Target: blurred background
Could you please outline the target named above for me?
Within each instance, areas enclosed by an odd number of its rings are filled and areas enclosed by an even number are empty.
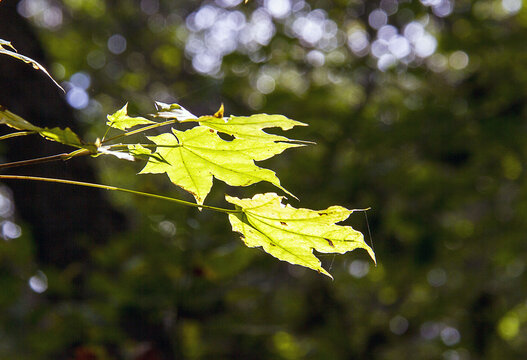
[[[372,240],[378,261],[376,268],[362,249],[345,255],[318,255],[335,279],[276,260],[259,249],[245,248],[223,215],[127,195],[44,184],[2,183],[0,190],[0,359],[348,359],[520,359],[527,355],[527,241],[527,184],[524,166],[527,155],[527,11],[521,0],[310,0],[231,0],[199,1],[5,0],[0,3],[0,38],[10,41],[22,53],[41,61],[66,90],[64,95],[42,74],[11,58],[0,59],[0,103],[34,123],[78,129],[89,142],[104,134],[106,116],[129,102],[130,114],[151,114],[154,101],[177,102],[196,114],[212,114],[224,102],[226,114],[247,115],[261,112],[282,114],[311,125],[285,133],[288,137],[313,141],[318,145],[293,150],[261,164],[276,171],[284,186],[301,199],[292,206],[320,209],[336,204],[351,208],[373,208],[367,213],[354,213],[348,223]],[[173,187],[166,176],[136,175],[143,164],[98,158],[9,171],[92,181],[193,200]],[[7,139],[0,144],[2,163],[60,152],[34,137],[25,143]],[[235,190],[217,181],[207,203],[224,207],[223,193],[247,197],[259,192],[276,190],[265,184]]]

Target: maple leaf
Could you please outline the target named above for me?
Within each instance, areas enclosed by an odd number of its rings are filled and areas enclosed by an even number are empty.
[[[107,120],[108,118],[107,125],[109,126],[123,131],[136,126],[141,125],[154,124],[155,122],[142,117],[132,117],[128,116],[127,108],[128,104],[127,102],[122,108],[111,115],[107,115]]]
[[[289,148],[303,145],[281,142],[266,142],[237,139],[226,141],[219,137],[216,130],[203,126],[198,126],[185,131],[172,130],[173,134],[167,133],[147,138],[157,145],[155,153],[159,158],[151,158],[140,173],[167,173],[171,181],[192,194],[195,198],[198,204],[203,204],[205,198],[210,191],[214,177],[233,186],[247,186],[262,181],[270,182],[290,195],[294,196],[282,187],[279,180],[273,171],[256,166],[254,162],[267,159]]]
[[[235,205],[242,213],[229,214],[229,218],[233,231],[240,233],[243,241],[249,247],[262,247],[266,252],[280,260],[310,268],[331,277],[329,273],[321,267],[321,261],[313,254],[313,250],[323,253],[337,253],[341,254],[359,248],[365,249],[375,262],[375,256],[373,250],[365,243],[363,235],[349,226],[343,226],[334,224],[348,218],[353,211],[339,206],[332,206],[325,210],[318,211],[302,208],[297,209],[289,205],[282,205],[282,197],[274,193],[256,194],[252,199],[241,199],[234,197],[226,196],[226,200]]]
[[[266,133],[263,129],[268,128],[278,127],[284,130],[289,130],[295,126],[307,126],[307,124],[294,120],[288,118],[282,115],[257,114],[250,116],[235,116],[223,117],[224,110],[223,103],[215,114],[211,116],[210,115],[198,117],[193,114],[178,104],[168,104],[156,102],[158,112],[153,116],[171,119],[177,119],[180,123],[189,122],[197,122],[201,125],[207,126],[225,134],[231,135],[237,138],[249,139],[261,141],[281,141],[311,143],[309,142],[290,139],[283,136]]]
[[[249,139],[261,141],[287,141],[300,142],[297,140],[289,139],[283,136],[266,133],[263,129],[268,128],[278,127],[284,130],[288,130],[296,126],[307,126],[307,124],[293,120],[281,115],[256,114],[248,117],[242,116],[233,116],[221,118],[213,116],[202,116],[196,120],[201,124],[214,129],[220,132],[228,134],[240,139]]]

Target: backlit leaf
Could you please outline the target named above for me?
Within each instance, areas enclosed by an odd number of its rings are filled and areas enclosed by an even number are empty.
[[[155,152],[166,162],[151,158],[140,173],[167,173],[171,181],[192,194],[199,205],[203,203],[212,186],[213,176],[233,186],[247,186],[262,181],[267,181],[288,193],[280,184],[279,180],[273,171],[256,166],[254,161],[264,160],[282,152],[288,148],[302,146],[298,144],[265,142],[237,139],[226,141],[220,138],[215,130],[204,126],[199,126],[186,131],[173,130],[173,134],[166,133],[148,138],[158,146]]]
[[[107,120],[107,125],[109,126],[123,131],[136,126],[140,125],[144,125],[153,124],[154,122],[145,118],[141,117],[132,117],[128,116],[127,109],[128,104],[125,104],[122,108],[113,114],[107,116],[108,122]]]
[[[295,126],[307,126],[307,124],[290,119],[282,115],[278,115],[258,114],[247,117],[243,116],[235,116],[223,117],[224,109],[222,104],[220,108],[214,115],[197,117],[184,108],[177,104],[168,104],[156,102],[158,112],[153,116],[171,119],[176,119],[180,122],[198,122],[202,125],[207,126],[225,134],[231,135],[237,138],[249,139],[261,141],[290,141],[297,142],[283,136],[266,133],[263,129],[270,128],[280,128],[283,130],[289,130]]]
[[[63,144],[72,146],[77,147],[84,147],[84,146],[79,137],[69,128],[62,129],[57,127],[51,129],[47,128],[44,128],[39,131],[40,135],[41,135],[49,140],[55,141]]]
[[[337,253],[341,254],[359,248],[365,249],[375,262],[375,256],[373,251],[365,242],[362,234],[349,226],[343,226],[334,224],[348,218],[353,211],[339,206],[332,206],[325,210],[318,211],[301,208],[297,209],[281,203],[283,198],[274,193],[257,194],[251,199],[242,199],[226,196],[226,200],[234,205],[243,212],[229,215],[233,231],[240,233],[245,244],[249,247],[261,247],[268,253],[281,260],[310,268],[331,277],[329,273],[321,267],[321,261],[313,254],[313,250],[323,253]]]
[[[219,118],[212,116],[202,116],[197,120],[201,124],[212,128],[220,132],[234,136],[237,138],[249,139],[261,141],[294,141],[283,136],[266,133],[263,129],[268,128],[278,127],[284,130],[288,130],[296,126],[307,126],[306,124],[290,119],[282,115],[257,114],[248,117],[242,116],[234,116]]]

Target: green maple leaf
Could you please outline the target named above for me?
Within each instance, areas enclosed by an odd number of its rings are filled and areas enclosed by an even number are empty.
[[[249,139],[261,141],[294,141],[283,136],[266,133],[263,129],[268,128],[278,127],[284,130],[288,130],[296,126],[307,126],[307,124],[293,120],[281,115],[256,114],[248,117],[242,116],[233,116],[221,118],[210,116],[203,116],[197,119],[200,124],[210,127],[216,130],[233,136],[237,138]]]
[[[201,125],[207,126],[223,133],[242,139],[248,139],[262,141],[277,141],[300,142],[296,140],[289,139],[283,136],[266,133],[263,129],[280,127],[283,130],[289,130],[295,126],[307,126],[307,124],[290,119],[282,115],[278,115],[258,114],[250,116],[235,116],[223,117],[223,104],[214,116],[205,116],[197,117],[184,108],[177,104],[168,104],[156,102],[158,112],[153,116],[171,119],[176,119],[180,122],[197,122]]]
[[[280,184],[279,180],[273,171],[256,166],[254,162],[267,159],[282,152],[288,148],[301,146],[301,145],[282,142],[266,142],[238,139],[226,141],[219,137],[216,130],[203,126],[198,126],[185,131],[172,130],[173,134],[169,133],[147,137],[157,145],[155,153],[159,158],[151,158],[140,173],[167,173],[171,181],[192,194],[195,198],[198,204],[203,204],[205,198],[210,191],[214,177],[233,186],[247,186],[262,181],[269,182],[291,195]]]
[[[349,226],[342,226],[334,224],[348,218],[353,211],[339,206],[332,206],[325,210],[316,211],[302,208],[296,209],[289,205],[284,206],[281,202],[283,198],[274,193],[257,194],[251,199],[242,199],[226,196],[226,200],[234,205],[242,212],[228,215],[233,231],[240,233],[245,244],[249,247],[262,247],[266,252],[280,260],[310,268],[331,277],[329,273],[321,267],[321,262],[313,253],[313,249],[323,253],[344,253],[359,248],[365,249],[375,262],[375,256],[373,250],[365,243],[363,235]]]
[[[113,114],[107,116],[108,122],[107,120],[107,125],[109,126],[123,131],[128,129],[139,125],[143,125],[154,124],[155,122],[142,117],[132,117],[128,116],[127,110],[128,102],[121,109],[117,111]]]

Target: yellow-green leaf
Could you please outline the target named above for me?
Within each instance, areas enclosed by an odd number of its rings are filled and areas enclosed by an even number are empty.
[[[145,147],[140,144],[128,144],[127,149],[128,153],[137,159],[150,160],[154,163],[162,163],[167,164],[167,162],[162,158],[160,154],[154,153],[149,149]]]
[[[129,153],[134,156],[142,157],[146,157],[150,156],[152,152],[150,150],[139,144],[128,144],[127,147]]]
[[[44,128],[39,131],[40,135],[50,140],[58,142],[67,145],[77,147],[84,147],[84,146],[79,137],[69,128],[63,129],[56,127],[51,129],[47,128]]]
[[[233,231],[240,233],[243,241],[249,247],[262,247],[266,252],[280,260],[310,268],[331,277],[327,271],[322,268],[320,260],[313,254],[313,250],[323,253],[337,253],[341,254],[359,248],[365,249],[375,262],[375,256],[373,250],[365,243],[363,235],[349,226],[343,226],[334,224],[348,218],[353,211],[339,206],[332,206],[325,210],[318,211],[302,208],[296,209],[289,205],[285,205],[281,202],[283,198],[274,193],[257,194],[251,199],[242,199],[226,196],[226,200],[234,205],[242,212],[228,215]]]
[[[132,117],[128,116],[127,110],[128,102],[119,110],[113,114],[107,116],[108,122],[107,120],[107,125],[109,126],[123,131],[136,126],[141,125],[146,125],[156,123],[143,117]]]
[[[171,181],[192,194],[199,205],[203,203],[212,186],[213,176],[233,186],[247,186],[262,181],[267,181],[287,192],[280,184],[279,180],[273,171],[256,166],[254,161],[264,160],[282,152],[288,148],[302,146],[298,144],[265,142],[236,139],[232,141],[226,141],[220,138],[215,130],[203,126],[199,126],[185,131],[172,130],[174,134],[166,133],[148,138],[158,146],[155,152],[166,162],[151,158],[140,173],[167,173]]]
[[[244,116],[235,116],[223,117],[224,109],[222,104],[217,112],[213,115],[197,117],[184,108],[177,104],[168,104],[156,102],[158,112],[153,116],[171,119],[176,119],[180,122],[198,122],[202,125],[207,126],[223,133],[239,138],[263,141],[288,141],[297,142],[297,140],[292,140],[283,136],[266,133],[263,129],[270,128],[280,128],[283,130],[289,130],[295,126],[307,126],[307,124],[290,119],[282,115],[257,114],[248,117]]]
[[[228,134],[238,138],[249,139],[261,141],[294,141],[283,136],[266,133],[263,129],[268,128],[278,127],[284,130],[288,130],[296,126],[307,126],[307,124],[293,120],[281,115],[256,114],[248,117],[242,116],[233,116],[221,118],[213,116],[202,116],[197,120],[201,124],[212,128],[220,132]]]

